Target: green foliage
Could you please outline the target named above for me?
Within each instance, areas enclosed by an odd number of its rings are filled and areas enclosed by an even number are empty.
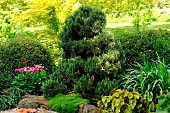
[[[94,82],[91,77],[90,79],[90,76],[86,75],[87,76],[84,75],[82,76],[81,76],[79,80],[78,80],[74,86],[74,91],[77,93],[79,93],[83,95],[83,97],[90,99],[90,98],[94,97],[95,91]]]
[[[121,16],[125,14],[131,16],[132,18],[132,22],[138,31],[139,31],[141,26],[147,27],[146,26],[146,25],[150,25],[154,18],[158,18],[156,16],[154,17],[155,12],[156,14],[155,8],[156,10],[156,4],[153,3],[160,2],[160,0],[127,0],[80,0],[79,2],[83,4],[87,4],[91,6],[95,6],[99,7],[106,13],[112,14],[112,17],[114,14],[114,18],[120,17]]]
[[[50,79],[46,81],[42,84],[41,89],[43,93],[44,97],[49,98],[50,97],[54,97],[56,94],[61,93],[63,94],[64,93],[67,91],[67,86],[63,84],[58,82],[58,81]]]
[[[71,94],[65,95],[61,94],[57,94],[57,95],[49,100],[49,105],[53,111],[54,110],[57,111],[61,113],[77,113],[78,109],[78,105],[83,104],[87,104],[90,102],[87,100],[82,98],[80,95],[76,94]]]
[[[16,87],[11,87],[11,88],[4,90],[3,91],[1,95],[0,96],[0,110],[6,110],[7,109],[16,107],[16,105],[20,100],[22,96],[24,93],[22,90]]]
[[[29,94],[42,95],[42,91],[41,89],[42,83],[46,81],[48,77],[45,70],[40,70],[33,73],[29,72],[23,72],[19,73],[16,77],[15,75],[13,82],[11,84],[19,88],[20,89],[24,90],[25,92]]]
[[[160,96],[159,98],[157,107],[158,107],[156,111],[159,113],[159,112],[163,111],[169,113],[170,111],[170,94],[168,91],[168,93]]]
[[[135,67],[133,66],[137,63],[142,64],[143,58],[145,57],[147,61],[157,60],[157,54],[158,54],[160,58],[165,60],[165,61],[169,66],[170,58],[170,32],[166,30],[148,30],[146,31],[142,31],[139,33],[134,32],[130,33],[129,32],[119,33],[118,37],[117,38],[120,42],[122,46],[122,52],[124,53],[125,65],[126,63],[125,67],[126,69],[130,67]]]
[[[106,25],[106,18],[104,13],[99,9],[95,7],[93,8],[89,6],[81,6],[79,9],[72,14],[68,16],[65,22],[66,25],[63,27],[63,31],[60,33],[59,37],[60,37],[62,41],[64,41],[68,40],[68,38],[72,40],[78,40],[82,39],[86,37],[87,38],[92,38],[102,32],[103,27]]]
[[[32,39],[28,38],[15,38],[7,40],[5,43],[3,43],[1,44],[0,49],[0,69],[1,67],[0,73],[1,77],[0,82],[0,87],[4,88],[9,87],[10,83],[13,79],[16,74],[15,75],[14,69],[17,68],[23,67],[25,66],[23,63],[23,62],[28,61],[28,65],[31,66],[34,64],[40,64],[44,66],[45,66],[47,73],[52,73],[52,72],[54,65],[55,67],[54,62],[47,48],[42,45],[38,42]]]
[[[8,109],[8,105],[5,103],[8,103],[8,98],[9,97],[0,95],[0,110],[4,110]]]
[[[13,9],[15,7],[24,6],[25,5],[23,1],[24,0],[11,0],[13,1],[9,0],[2,0],[4,1],[0,1],[0,9],[3,9],[5,11],[9,11]]]
[[[115,75],[121,71],[121,61],[119,60],[120,54],[116,49],[117,48],[115,42],[114,44],[114,39],[112,36],[112,35],[106,33],[102,33],[98,36],[96,36],[92,39],[86,40],[80,40],[75,42],[75,45],[74,43],[69,45],[68,48],[70,49],[66,50],[71,54],[71,59],[68,53],[67,56],[69,59],[67,60],[63,60],[61,64],[59,65],[57,70],[56,73],[60,79],[58,80],[61,80],[70,87],[73,86],[76,81],[84,74],[85,76],[87,75],[94,76],[95,80],[95,84],[106,77],[114,78],[118,77]]]
[[[67,85],[68,89],[69,90],[73,90],[74,83],[75,83],[77,79],[81,77],[84,71],[83,70],[83,63],[84,63],[82,58],[78,57],[70,59],[68,61],[64,61],[63,59],[62,63],[60,63],[57,67],[57,69],[55,73],[54,74],[53,78],[59,80],[59,82],[61,82],[66,85]]]
[[[11,20],[12,23],[15,23],[23,25],[25,27],[24,31],[25,30],[33,32],[34,36],[36,36],[35,38],[52,51],[52,53],[51,53],[54,58],[56,65],[59,61],[63,50],[58,48],[58,44],[60,40],[58,38],[56,39],[57,36],[62,27],[66,17],[73,12],[76,8],[75,4],[76,2],[76,0],[65,0],[67,1],[55,0],[57,1],[52,0],[46,1],[48,0],[22,0],[25,4],[20,11],[19,8],[14,8],[17,9],[17,10],[14,10],[14,15]],[[17,0],[13,0],[15,1]]]
[[[102,97],[100,96],[109,95],[110,91],[113,91],[111,90],[118,87],[118,80],[111,80],[108,78],[106,78],[104,79],[100,82],[97,83],[97,86],[95,91],[96,97],[96,98],[100,99]]]
[[[121,89],[115,90],[116,89],[112,90],[109,96],[105,96],[99,101],[98,102],[98,106],[103,109],[103,112],[107,112],[124,113],[150,113],[148,112],[153,111],[155,110],[155,106],[153,102],[152,103],[152,98],[150,99],[146,99],[142,98],[142,96],[137,92],[129,92],[125,90],[119,90]]]
[[[163,60],[162,62],[158,56],[158,60],[151,63],[150,63],[146,60],[144,60],[144,65],[138,64],[136,68],[137,69],[130,69],[129,75],[125,75],[122,77],[122,81],[125,81],[121,84],[123,84],[123,88],[128,89],[126,90],[131,90],[136,91],[136,90],[144,95],[147,92],[152,92],[154,97],[155,98],[160,95],[164,93],[168,90],[169,92],[170,82],[170,73],[168,69],[168,68],[164,62]]]
[[[21,24],[13,23],[12,24],[11,19],[15,14],[17,10],[19,12],[25,4],[24,4],[23,0],[12,0],[14,1],[6,0],[2,0],[4,1],[0,1],[0,16],[1,14],[0,19],[0,42],[5,40],[5,38],[12,38],[16,37],[19,32],[21,32],[22,29],[23,31],[22,26]]]
[[[1,14],[0,19],[0,42],[4,40],[6,39],[4,38],[14,38],[16,35],[20,30],[19,31],[19,26],[10,22],[11,16],[9,11],[3,11],[1,8],[0,10],[0,16]]]
[[[102,32],[103,27],[106,25],[106,20],[105,15],[101,10],[97,8],[93,8],[88,6],[81,6],[79,9],[69,16],[67,18],[65,22],[65,25],[63,26],[63,30],[60,32],[58,37],[59,37],[62,42],[63,43],[59,46],[62,48],[63,48],[65,58],[69,58],[71,53],[69,50],[78,50],[78,47],[82,48],[81,47],[82,43],[83,45],[88,44],[88,41],[86,41],[87,39],[92,38]],[[73,48],[69,48],[70,44],[74,44]],[[77,45],[75,48],[77,40],[78,41]],[[82,41],[79,42],[79,40],[80,40]],[[86,48],[87,49],[90,47]],[[83,40],[84,38],[84,42]]]
[[[106,19],[104,13],[99,9],[95,7],[94,8],[87,6],[82,6],[72,14],[66,19],[65,24],[62,31],[60,32],[59,37],[62,41],[60,46],[63,50],[63,55],[64,59],[62,61],[58,66],[54,78],[65,84],[68,88],[68,92],[75,90],[75,92],[80,93],[86,98],[91,99],[102,96],[95,93],[95,87],[97,87],[97,83],[108,77],[112,80],[113,79],[118,77],[115,75],[121,71],[120,52],[117,50],[119,46],[115,42],[114,37],[109,33],[104,30],[105,25],[106,23]]]
[[[94,78],[89,76],[90,75],[83,75],[76,83],[74,86],[74,91],[77,93],[79,93],[83,95],[83,97],[88,98],[86,99],[90,99],[96,97],[94,98],[99,99],[102,97],[100,96],[107,95],[108,95],[110,91],[114,88],[117,88],[118,83],[119,82],[115,80],[111,80],[108,78],[103,79],[100,83],[100,81],[97,81],[97,85],[96,86]]]

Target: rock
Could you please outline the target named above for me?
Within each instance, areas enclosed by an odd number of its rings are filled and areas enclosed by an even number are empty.
[[[30,98],[35,100],[39,102],[37,103],[39,103],[40,107],[45,109],[50,110],[50,108],[48,104],[48,100],[42,96],[39,96],[27,94],[27,95],[22,96],[23,100],[25,98]]]
[[[102,113],[102,110],[99,108],[92,105],[85,104],[81,104],[79,105],[79,109],[78,113]]]
[[[24,98],[26,99],[22,99],[18,104],[18,108],[20,109],[21,108],[39,108],[40,107],[40,103],[39,105],[38,101],[35,100],[30,98]]]

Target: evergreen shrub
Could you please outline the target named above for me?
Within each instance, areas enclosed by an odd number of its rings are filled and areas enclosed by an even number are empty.
[[[100,82],[104,79],[108,77],[111,81],[116,78],[118,73],[121,72],[121,63],[120,59],[121,54],[118,50],[119,46],[115,42],[113,35],[105,31],[106,20],[105,15],[101,10],[95,7],[86,6],[82,6],[72,14],[66,19],[65,24],[62,31],[60,32],[59,37],[62,40],[60,46],[63,50],[63,59],[61,63],[57,67],[54,78],[58,80],[64,84],[68,86],[68,92],[73,91],[73,90],[78,93],[82,94],[84,98],[92,99],[97,97],[94,96],[97,95],[94,89],[97,87],[98,82]],[[110,82],[106,81],[105,84],[110,84]],[[104,91],[100,86],[101,92]],[[114,88],[114,84],[112,88]]]
[[[49,97],[53,97],[57,94],[60,93],[64,94],[67,90],[67,86],[61,83],[60,83],[56,80],[48,79],[50,80],[48,80],[42,84],[41,89],[43,93],[44,97],[48,98]]]
[[[67,18],[65,22],[65,26],[63,26],[63,30],[59,33],[59,37],[61,40],[62,41],[61,48],[63,48],[64,52],[64,56],[65,58],[69,58],[71,53],[73,52],[69,51],[73,49],[70,49],[70,45],[72,42],[75,47],[78,43],[75,42],[76,40],[81,40],[86,38],[87,39],[92,38],[97,35],[101,33],[106,24],[106,17],[104,13],[99,9],[97,8],[93,8],[89,6],[81,6],[79,9],[69,16]],[[86,44],[89,42],[82,42],[80,41],[79,44],[83,43],[87,43]],[[77,48],[76,48],[77,50],[79,49]]]

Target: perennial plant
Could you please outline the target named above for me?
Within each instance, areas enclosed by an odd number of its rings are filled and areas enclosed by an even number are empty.
[[[18,76],[15,76],[13,83],[12,81],[12,85],[13,85],[23,90],[27,93],[31,94],[42,95],[42,93],[43,93],[41,89],[42,83],[46,81],[47,79],[48,78],[45,70],[43,70],[44,68],[44,66],[34,64],[34,67],[30,67],[18,68],[15,69],[15,72],[18,73]]]

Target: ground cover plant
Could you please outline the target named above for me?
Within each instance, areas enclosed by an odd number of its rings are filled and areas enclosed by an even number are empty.
[[[52,109],[61,113],[77,113],[78,109],[78,105],[83,104],[88,104],[89,102],[89,100],[85,99],[83,99],[81,95],[77,94],[70,94],[66,95],[60,94],[55,95],[54,97],[50,98],[49,103],[49,105]]]
[[[157,112],[155,113],[158,113],[164,111],[165,113],[169,113],[170,111],[170,93],[168,92],[167,94],[161,95],[158,101],[157,110]]]
[[[109,96],[103,96],[101,100],[98,101],[98,106],[102,108],[104,113],[112,112],[119,113],[134,113],[132,112],[137,113],[148,113],[152,111],[155,111],[155,105],[152,100],[152,96],[151,98],[143,98],[141,94],[137,92],[129,92],[126,90],[117,89],[116,91],[115,89],[110,92]]]

